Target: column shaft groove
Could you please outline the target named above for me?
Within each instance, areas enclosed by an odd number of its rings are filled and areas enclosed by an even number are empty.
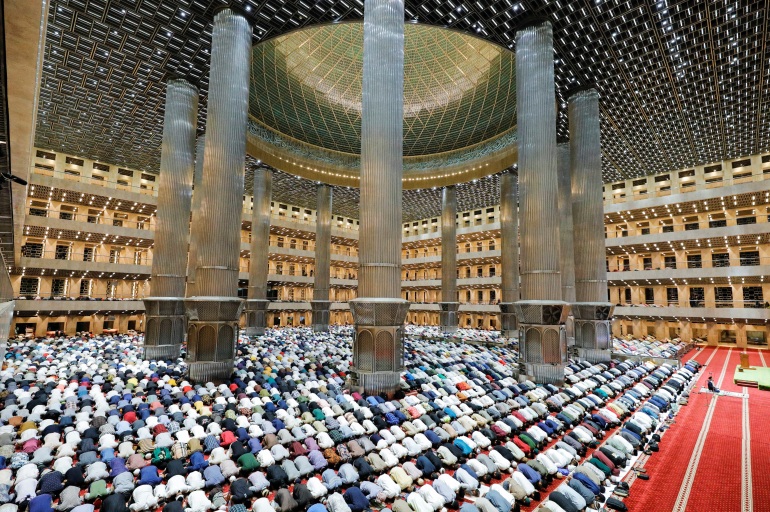
[[[560,249],[560,266],[562,289],[562,300],[569,303],[575,302],[575,275],[574,232],[572,210],[572,196],[570,166],[570,149],[568,143],[558,144],[557,155],[558,179],[558,206],[560,221],[559,229]]]
[[[268,261],[270,226],[270,206],[272,195],[272,170],[264,168],[258,168],[254,170],[253,189],[253,204],[250,249],[249,283],[248,288],[248,299],[267,300]]]
[[[456,188],[453,186],[443,188],[442,193],[441,232],[442,236],[441,269],[442,273],[441,282],[441,298],[442,302],[457,302],[457,248],[456,227],[457,201]]]
[[[168,81],[166,91],[155,239],[150,288],[150,296],[144,299],[146,324],[143,356],[148,359],[169,359],[178,357],[185,330],[183,299],[185,292],[186,271],[193,174],[195,165],[195,133],[197,121],[198,89],[184,79],[173,79]]]
[[[509,171],[501,175],[500,211],[501,233],[501,302],[511,303],[519,300],[519,245],[518,206],[518,193],[517,176]]]
[[[559,247],[550,242],[558,231],[559,215],[557,204],[556,125],[554,70],[553,55],[553,36],[550,22],[529,26],[516,33],[517,116],[519,145],[519,161],[518,165],[520,193],[521,239],[521,297],[525,300],[561,300],[561,291]]]
[[[574,243],[576,302],[607,302],[607,281],[601,165],[600,130],[598,94],[595,90],[585,90],[576,93],[569,98],[569,120],[571,161],[572,207],[575,234]]]
[[[193,183],[192,208],[187,267],[187,281],[186,296],[189,297],[196,295],[195,290],[195,273],[197,266],[197,256],[198,248],[202,236],[201,219],[202,214],[201,203],[203,192],[203,166],[205,147],[205,134],[198,137],[196,145],[196,156]]]
[[[349,302],[356,325],[356,332],[353,348],[353,367],[351,385],[368,393],[393,392],[399,387],[400,374],[404,366],[403,325],[409,303],[401,299],[402,181],[403,169],[403,98],[404,76],[404,0],[364,0],[363,78],[361,137],[361,173],[358,299]]]
[[[226,8],[216,15],[213,29],[207,126],[205,144],[201,227],[206,236],[201,239],[198,248],[198,266],[196,272],[196,287],[198,296],[236,296],[239,268],[240,242],[240,222],[243,200],[250,64],[251,60],[251,30],[246,19]]]
[[[315,266],[314,277],[313,300],[324,301],[329,301],[329,296],[331,265],[330,261],[331,241],[332,207],[332,187],[328,185],[322,184],[317,186],[317,207],[315,253]]]
[[[244,174],[251,60],[251,27],[243,16],[226,7],[214,16],[203,172],[199,239],[197,245],[195,280],[195,295],[184,302],[189,319],[188,336],[189,378],[196,381],[220,381],[231,375],[238,332],[238,323],[243,303],[237,296],[240,250],[240,233],[244,188]]]
[[[193,176],[195,164],[195,132],[197,120],[198,90],[185,80],[175,79],[167,83],[158,196],[157,213],[152,268],[151,297],[183,297],[185,289],[185,277]]]
[[[404,22],[404,0],[366,0],[365,5],[364,28],[364,58],[361,131],[361,172],[359,276],[358,297],[401,298],[401,261],[403,142]]]

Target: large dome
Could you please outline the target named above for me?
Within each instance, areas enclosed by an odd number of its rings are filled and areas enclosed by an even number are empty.
[[[488,141],[508,132],[515,126],[516,112],[515,69],[514,54],[509,50],[463,33],[421,24],[407,24],[405,28],[404,157],[409,158],[452,152]],[[363,22],[316,26],[296,31],[255,45],[253,52],[250,115],[253,122],[294,144],[311,146],[310,151],[323,150],[345,155],[359,155],[360,149],[363,50]]]

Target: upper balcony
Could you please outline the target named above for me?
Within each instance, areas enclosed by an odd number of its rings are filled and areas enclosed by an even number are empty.
[[[663,284],[676,281],[690,281],[711,279],[723,281],[727,279],[734,279],[739,280],[743,278],[770,275],[770,257],[751,256],[728,259],[705,260],[673,261],[664,262],[659,268],[642,264],[638,265],[622,265],[618,271],[609,271],[607,277],[610,285],[622,284],[632,282],[648,281]]]
[[[717,307],[688,307],[670,306],[666,304],[656,304],[633,306],[616,306],[614,312],[616,318],[654,320],[703,322],[728,323],[734,323],[738,321],[755,324],[766,324],[770,318],[770,310],[763,307],[757,307],[756,302],[748,303],[730,301],[717,304]]]
[[[120,299],[106,298],[102,299],[96,298],[80,298],[76,297],[68,298],[63,297],[49,300],[31,299],[15,299],[15,311],[20,314],[45,314],[51,316],[58,314],[83,314],[87,315],[106,312],[119,313],[139,313],[144,312],[144,304],[141,299],[133,298]]]
[[[93,252],[80,252],[50,250],[46,251],[26,251],[16,266],[24,268],[41,268],[54,270],[58,272],[93,273],[114,274],[130,276],[150,276],[152,263],[150,256],[146,255],[139,257],[133,257],[110,254],[101,255]]]
[[[59,211],[52,211],[45,209],[30,207],[27,211],[27,215],[25,219],[25,226],[30,226],[44,228],[49,228],[55,231],[75,231],[137,239],[154,240],[154,221],[139,221],[124,219],[109,219],[103,216]]]
[[[462,289],[469,288],[499,287],[501,284],[501,278],[498,274],[482,273],[483,274],[467,277],[462,276],[457,279],[457,287]],[[441,287],[441,277],[429,278],[411,277],[408,279],[402,279],[401,287],[405,289],[417,289],[430,288],[437,289]]]
[[[691,228],[673,231],[660,231],[632,236],[610,237],[605,239],[605,244],[607,248],[650,247],[681,243],[682,242],[694,242],[699,240],[718,239],[732,239],[737,241],[737,237],[743,237],[748,242],[750,236],[757,237],[770,233],[770,223],[766,222],[759,223],[723,225],[712,227],[717,225],[703,223]],[[670,248],[664,246],[661,250]],[[704,245],[708,244],[704,240]]]
[[[733,177],[710,177],[706,173],[699,179],[682,179],[679,187],[674,188],[664,183],[657,183],[651,186],[648,180],[654,180],[653,176],[644,179],[649,184],[640,186],[634,186],[627,184],[623,190],[607,190],[605,194],[604,209],[606,213],[615,213],[635,209],[663,208],[667,205],[679,202],[705,201],[725,196],[757,193],[768,190],[767,174],[759,171],[749,174],[736,173]],[[610,189],[617,184],[605,184],[606,189]],[[769,167],[764,171],[770,171]]]

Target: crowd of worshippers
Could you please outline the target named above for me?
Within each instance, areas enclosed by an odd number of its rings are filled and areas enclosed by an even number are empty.
[[[9,346],[0,375],[0,512],[143,512],[206,512],[216,510],[235,512],[360,512],[387,508],[395,512],[510,512],[545,498],[545,490],[562,481],[541,507],[554,512],[595,508],[634,455],[649,448],[653,431],[697,369],[693,364],[680,368],[627,362],[593,365],[575,362],[567,367],[567,387],[520,382],[514,377],[516,355],[513,350],[407,338],[402,389],[392,400],[350,392],[344,386],[351,363],[350,330],[340,328],[324,334],[304,329],[271,330],[264,337],[240,340],[233,374],[226,384],[194,384],[186,381],[184,361],[141,361],[140,339],[118,336],[24,340]],[[607,431],[623,423],[623,427],[607,439]]]

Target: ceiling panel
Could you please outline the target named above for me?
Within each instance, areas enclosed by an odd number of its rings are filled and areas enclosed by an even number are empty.
[[[479,0],[471,3],[454,0],[415,0],[406,2],[407,21],[457,29],[513,49],[516,25],[530,15],[546,16],[554,24],[559,136],[567,137],[566,94],[573,87],[595,83],[601,95],[603,170],[605,182],[625,179],[770,151],[770,100],[765,92],[770,82],[768,66],[768,1],[686,1],[664,0],[640,3],[629,0]],[[171,74],[189,75],[197,81],[201,92],[199,130],[204,128],[212,12],[223,2],[204,0],[53,0],[49,15],[36,138],[37,146],[152,172],[158,171],[163,116],[164,82]],[[313,24],[362,19],[363,0],[234,0],[253,22],[255,44]]]

